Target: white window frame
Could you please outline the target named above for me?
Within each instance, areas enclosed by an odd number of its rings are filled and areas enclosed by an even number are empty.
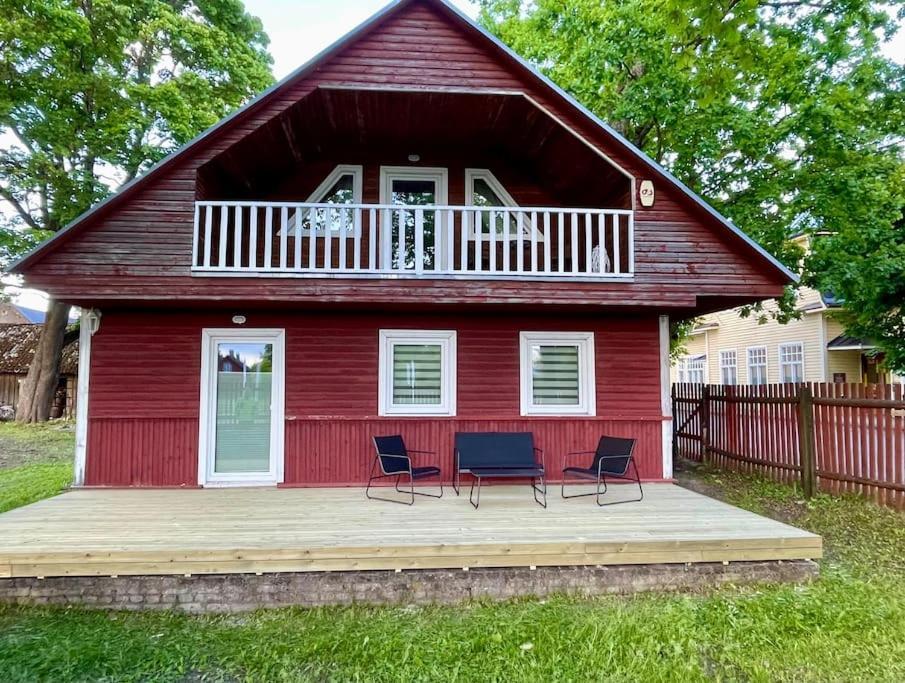
[[[704,384],[706,377],[706,355],[700,354],[696,355],[687,355],[681,358],[678,363],[678,383]],[[692,372],[699,372],[701,379],[697,382],[691,379]],[[700,362],[699,368],[692,368],[692,362]]]
[[[271,485],[281,483],[284,478],[285,358],[285,330],[277,328],[204,328],[202,332],[201,357],[201,388],[199,426],[198,483],[203,486]],[[229,341],[269,343],[273,345],[270,453],[269,468],[267,472],[240,473],[216,473],[214,456],[216,420],[216,391],[217,369],[216,354],[220,343]]]
[[[779,373],[779,382],[785,384],[789,384],[793,382],[786,382],[784,376],[784,366],[797,364],[783,361],[783,350],[788,348],[797,347],[800,349],[801,361],[800,360],[801,372],[801,382],[806,382],[805,350],[805,345],[803,341],[781,342],[777,348],[777,353]]]
[[[763,386],[752,382],[752,367],[763,367],[764,380],[763,384],[769,384],[769,366],[767,345],[755,345],[746,348],[746,367],[748,378],[748,384],[754,386]],[[763,352],[763,364],[752,365],[751,352],[756,350]]]
[[[339,164],[334,168],[308,197],[304,203],[323,203],[325,193],[329,191],[342,176],[350,174],[353,176],[353,204],[362,204],[363,190],[363,165]],[[288,213],[286,221],[282,225],[277,236],[281,236],[285,230],[290,238],[296,234],[295,226],[296,211],[294,210]],[[360,226],[355,225],[355,221],[349,221],[347,232],[353,234],[360,231]],[[310,228],[301,228],[301,235],[311,235]],[[315,228],[315,234],[326,234],[326,228]],[[339,233],[339,227],[331,226],[330,233]],[[337,203],[337,207],[346,206]]]
[[[558,332],[524,331],[520,333],[520,416],[596,416],[595,342],[593,332]],[[535,345],[556,345],[579,346],[579,404],[575,406],[551,405],[538,405],[533,403],[533,378],[531,368],[531,348]]]
[[[738,363],[738,356],[737,349],[731,348],[729,349],[721,349],[718,356],[720,375],[720,384],[728,386],[736,386],[739,384]],[[724,370],[734,369],[735,376],[735,380],[734,384],[727,384],[724,372]],[[726,361],[730,357],[730,353],[732,358],[734,358],[734,363],[730,364]]]
[[[456,415],[457,403],[457,332],[452,330],[390,330],[380,329],[379,334],[378,402],[378,416],[416,416],[427,415],[452,417]],[[437,405],[397,405],[392,403],[393,393],[391,385],[393,348],[396,344],[438,344],[441,348],[441,403]]]
[[[474,207],[474,189],[473,184],[476,179],[483,179],[507,206],[499,208],[514,207],[519,207],[519,205],[489,169],[477,168],[465,168],[465,206]],[[513,214],[522,216],[522,224],[524,233],[529,236],[536,228],[531,221],[530,215],[524,212],[512,212]],[[470,237],[475,238],[476,234],[473,223],[466,215],[468,233]],[[482,236],[490,235],[489,232],[482,232]],[[541,230],[537,230],[538,236],[542,236]],[[494,210],[492,206],[486,210]]]
[[[448,169],[443,167],[380,166],[379,176],[379,204],[392,204],[392,180],[434,180],[436,189],[436,206],[446,206],[448,202]]]

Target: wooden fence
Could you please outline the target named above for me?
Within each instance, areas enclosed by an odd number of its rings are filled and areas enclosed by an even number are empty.
[[[805,495],[810,496],[818,489],[834,493],[857,493],[871,497],[879,503],[905,509],[905,399],[902,385],[873,385],[820,383],[801,385],[728,386],[695,384],[675,384],[672,393],[674,424],[673,453],[692,460],[709,462],[721,467],[760,472],[780,481],[800,481]]]

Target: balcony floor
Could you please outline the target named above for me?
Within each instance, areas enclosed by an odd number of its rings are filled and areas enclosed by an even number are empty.
[[[644,502],[598,508],[590,497],[562,501],[557,487],[550,487],[548,510],[534,504],[528,486],[489,486],[484,489],[478,511],[467,502],[467,488],[459,498],[447,487],[443,499],[418,499],[413,507],[366,500],[362,489],[210,489],[201,490],[79,489],[0,515],[0,577],[235,573],[486,567],[597,565],[811,559],[822,556],[821,537],[731,506],[671,484],[647,484]],[[629,486],[612,486],[607,496],[613,500],[633,494]]]

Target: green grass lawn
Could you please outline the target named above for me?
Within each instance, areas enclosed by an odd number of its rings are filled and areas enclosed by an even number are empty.
[[[14,423],[0,423],[0,513],[57,494],[70,485],[72,478],[74,443],[74,424],[70,421],[56,421],[37,425],[21,425]]]
[[[751,477],[699,468],[679,476],[684,484],[761,513],[791,522],[824,535],[827,556],[821,563],[821,578],[810,585],[723,589],[702,594],[613,597],[588,600],[565,598],[430,607],[286,609],[234,615],[196,617],[170,613],[93,612],[81,609],[0,608],[0,681],[418,681],[422,680],[493,681],[905,681],[905,516],[858,499],[821,496],[805,504],[794,489]],[[41,477],[49,490],[60,483],[49,470]]]

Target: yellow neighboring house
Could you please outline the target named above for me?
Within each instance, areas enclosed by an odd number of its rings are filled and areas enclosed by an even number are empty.
[[[791,382],[887,383],[905,381],[889,372],[883,367],[883,357],[870,342],[846,335],[844,327],[837,318],[842,306],[833,299],[809,288],[801,288],[796,306],[802,315],[800,319],[781,324],[768,315],[778,307],[775,301],[764,302],[764,310],[769,320],[760,325],[758,313],[743,319],[738,308],[706,315],[699,320],[686,344],[685,354],[672,366],[672,381],[715,384],[757,384]]]

